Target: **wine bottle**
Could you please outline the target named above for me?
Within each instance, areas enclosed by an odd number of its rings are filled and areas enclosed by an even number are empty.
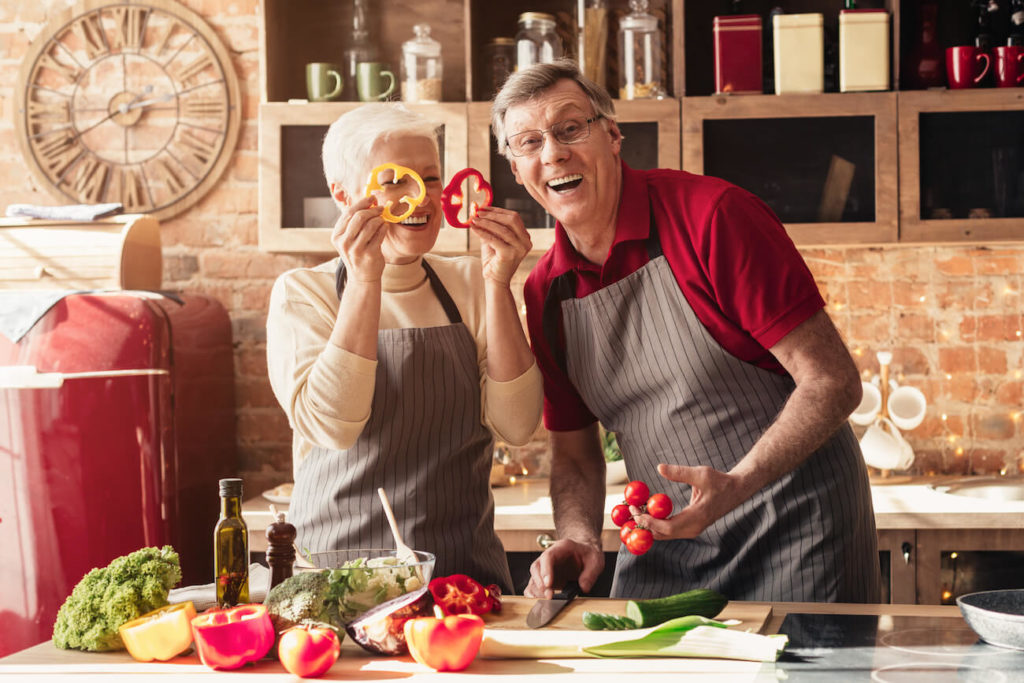
[[[1010,9],[1010,32],[1007,41],[1007,45],[1024,47],[1024,0],[1011,0]]]
[[[215,577],[217,606],[223,608],[249,602],[249,582],[248,569],[249,563],[247,527],[241,515],[242,480],[237,478],[220,479],[219,488],[221,500],[220,516],[214,531]]]

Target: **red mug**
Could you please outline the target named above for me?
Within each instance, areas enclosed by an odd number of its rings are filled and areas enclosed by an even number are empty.
[[[1000,46],[995,48],[995,63],[996,79],[998,87],[1012,87],[1024,84],[1024,47],[1016,45],[1010,46]]]
[[[991,65],[991,59],[987,53],[974,46],[954,46],[946,49],[946,65],[948,84],[950,88],[958,89],[975,87],[987,74]],[[981,62],[985,65],[978,69]]]

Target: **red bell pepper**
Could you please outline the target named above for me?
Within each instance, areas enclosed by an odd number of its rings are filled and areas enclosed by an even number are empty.
[[[441,196],[443,212],[448,223],[455,227],[466,228],[470,227],[469,222],[462,222],[459,218],[459,212],[466,202],[466,195],[463,190],[463,183],[470,178],[474,180],[473,190],[475,194],[484,194],[484,200],[480,202],[474,201],[470,203],[467,217],[467,221],[472,220],[479,208],[490,206],[493,200],[493,191],[491,186],[484,178],[480,171],[473,168],[466,168],[456,173],[444,189]]]
[[[274,628],[266,606],[261,604],[244,604],[221,610],[210,610],[194,618],[191,622],[195,648],[203,664],[213,669],[236,669],[249,662],[259,660],[268,653],[274,642]]]
[[[449,576],[436,578],[430,581],[428,585],[429,590],[434,599],[435,603],[441,610],[444,615],[469,614],[481,615],[491,611],[494,607],[496,601],[479,582],[465,574],[454,574]],[[500,610],[500,592],[497,603]]]
[[[429,617],[420,617],[407,621],[404,626],[404,632],[410,653],[417,662],[437,671],[459,671],[468,667],[478,653],[483,637],[484,623],[481,617],[471,614],[460,614],[441,618]]]

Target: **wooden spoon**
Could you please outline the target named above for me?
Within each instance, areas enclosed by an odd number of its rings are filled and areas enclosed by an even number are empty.
[[[397,558],[403,563],[414,564],[418,563],[418,558],[414,550],[404,543],[398,528],[393,511],[386,494],[383,488],[378,488],[378,492],[395,541]]]

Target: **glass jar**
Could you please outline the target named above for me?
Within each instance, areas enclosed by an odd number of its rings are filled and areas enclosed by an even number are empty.
[[[647,12],[648,0],[630,0],[631,13],[622,18],[620,24],[618,42],[619,53],[620,83],[619,98],[628,100],[661,97],[665,95],[663,84],[662,63],[663,38],[658,27],[658,19]]]
[[[548,13],[534,12],[527,12],[520,14],[518,21],[518,31],[515,38],[516,44],[516,70],[523,69],[537,63],[549,63],[563,55],[563,47],[555,29],[556,23],[554,16]]]
[[[485,87],[489,89],[485,96],[488,100],[493,98],[508,77],[516,68],[516,44],[514,39],[509,37],[496,37],[484,47],[484,62],[488,70],[489,78],[485,78]]]
[[[586,0],[582,4],[582,16],[577,12],[577,23],[580,28],[578,37],[579,43],[578,49],[580,68],[585,76],[601,87],[605,87],[605,73],[607,69],[606,61],[608,42],[608,15],[609,11],[606,5],[606,0]]]
[[[442,73],[441,44],[430,37],[430,26],[426,24],[418,24],[413,27],[415,37],[402,44],[402,66],[401,99],[408,102],[433,103],[440,102],[442,93]]]

